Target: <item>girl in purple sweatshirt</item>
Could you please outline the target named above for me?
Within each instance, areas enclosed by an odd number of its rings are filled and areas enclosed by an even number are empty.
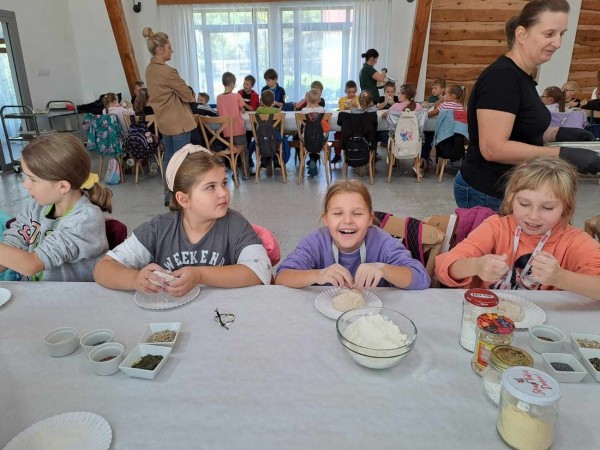
[[[424,289],[430,286],[430,278],[422,264],[413,258],[400,241],[381,229],[373,225],[374,216],[371,197],[366,186],[358,180],[338,181],[330,186],[324,198],[322,219],[325,226],[315,231],[301,241],[293,252],[282,262],[277,271],[276,283],[296,288],[301,288],[312,285],[328,285],[364,288],[393,286],[406,289]]]

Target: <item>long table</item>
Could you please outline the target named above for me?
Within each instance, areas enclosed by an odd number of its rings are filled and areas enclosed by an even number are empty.
[[[296,133],[297,129],[295,116],[298,112],[290,111],[284,111],[285,116],[284,123],[284,131],[291,133]],[[383,111],[377,111],[378,119],[378,131],[388,131],[388,123],[386,119],[382,117]],[[338,125],[337,120],[340,111],[332,111],[331,124],[331,131],[341,131],[341,127]],[[256,114],[247,112],[243,114],[246,130],[251,132],[250,114]]]
[[[57,414],[72,411],[90,411],[102,415],[112,425],[114,449],[282,448],[291,449],[324,448],[429,449],[433,448],[506,449],[495,428],[497,410],[484,396],[480,378],[470,369],[471,354],[458,345],[463,290],[404,291],[386,288],[373,289],[385,306],[402,312],[414,320],[419,333],[414,349],[395,367],[381,372],[355,364],[337,340],[335,322],[321,315],[314,307],[315,295],[327,288],[315,287],[299,290],[274,285],[231,290],[204,288],[195,301],[175,309],[159,311],[143,310],[134,303],[132,293],[107,290],[93,283],[30,283],[1,283],[13,293],[12,299],[0,309],[2,327],[0,345],[0,447],[32,423]],[[148,322],[182,321],[181,334],[166,365],[154,381],[128,377],[122,372],[106,377],[93,375],[82,348],[61,359],[47,356],[42,338],[48,331],[65,325],[79,328],[79,335],[96,328],[112,328],[118,341],[131,352]],[[555,449],[595,449],[600,441],[600,385],[588,375],[580,384],[561,384],[562,394]],[[517,293],[543,307],[549,323],[566,332],[600,333],[600,303],[566,292],[521,292]],[[213,319],[216,306],[223,313],[235,313],[236,320],[229,330],[222,329]],[[517,331],[514,344],[531,352],[537,368],[542,368],[540,355],[529,349],[526,330]]]

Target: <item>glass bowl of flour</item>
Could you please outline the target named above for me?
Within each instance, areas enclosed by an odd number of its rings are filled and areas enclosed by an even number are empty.
[[[338,318],[336,325],[338,339],[348,352],[354,361],[363,366],[374,369],[385,369],[395,366],[415,345],[417,334],[416,326],[410,318],[394,310],[381,307],[364,307],[347,311]]]

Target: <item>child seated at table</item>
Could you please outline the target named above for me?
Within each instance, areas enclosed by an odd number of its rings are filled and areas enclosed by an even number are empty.
[[[202,116],[215,117],[220,116],[217,110],[210,106],[209,101],[210,103],[210,97],[208,93],[204,92],[200,92],[197,96],[197,102],[194,104],[190,104],[192,109],[192,114],[197,114]]]
[[[112,192],[99,184],[98,175],[90,172],[91,162],[89,155],[79,138],[68,134],[51,134],[34,139],[22,152],[22,169],[25,176],[23,186],[31,194],[31,199],[3,235],[4,243],[0,245],[0,272],[8,268],[23,275],[23,280],[38,281],[93,281],[92,272],[95,263],[108,248],[103,211],[112,212]]]
[[[273,106],[282,109],[284,105],[286,95],[285,90],[277,84],[278,74],[274,69],[270,68],[265,71],[263,76],[267,85],[261,89],[261,93],[267,90],[271,90],[274,95],[274,101]]]
[[[451,85],[450,87],[446,88],[443,102],[441,102],[438,106],[433,108],[428,111],[428,117],[434,117],[438,115],[441,110],[448,110],[465,111],[463,102],[466,94],[466,89],[463,89],[463,87],[456,85]]]
[[[311,83],[310,88],[311,90],[314,89],[318,90],[321,96],[323,92],[324,88],[323,84],[320,81],[316,80]],[[295,104],[294,105],[294,109],[299,111],[300,110],[307,106],[307,101],[306,97]],[[325,100],[321,97],[319,101],[318,106],[320,106],[325,107],[326,105]]]
[[[451,287],[471,288],[476,287],[499,289],[558,289],[571,291],[600,301],[600,244],[582,230],[573,227],[571,223],[574,213],[578,176],[575,167],[562,159],[547,157],[537,157],[524,164],[514,167],[508,179],[505,194],[499,213],[488,218],[450,251],[436,257],[435,272],[441,282]]]
[[[408,109],[411,111],[420,110],[424,110],[421,104],[415,102],[416,91],[415,87],[409,84],[403,84],[400,88],[398,97],[399,101],[398,103],[394,103],[389,109],[389,111],[398,111],[402,112]],[[382,116],[383,118],[387,118],[387,112],[384,112]]]
[[[345,96],[339,99],[338,104],[339,111],[348,111],[360,108],[357,94],[358,90],[356,82],[352,80],[348,80],[345,85]],[[338,145],[332,145],[332,149],[335,153],[334,157],[331,161],[332,164],[336,164],[342,160],[341,155],[342,148]],[[334,141],[341,141],[341,132],[337,131],[334,134]]]
[[[117,95],[113,93],[108,93],[103,96],[103,102],[104,108],[102,114],[111,114],[116,115],[120,123],[125,134],[127,133],[128,127],[125,121],[124,116],[128,116],[134,113],[133,109],[126,108],[120,105]]]
[[[169,213],[159,215],[135,229],[132,235],[108,254],[97,265],[93,275],[97,283],[112,289],[135,290],[147,293],[165,292],[174,296],[183,296],[199,284],[231,288],[271,283],[271,265],[265,249],[252,227],[241,214],[229,208],[230,198],[226,169],[222,159],[202,147],[188,144],[173,155],[167,167],[165,177],[167,186],[172,193]],[[176,280],[166,281],[154,271],[166,272],[171,271]]]
[[[549,111],[554,112],[565,112],[565,97],[563,91],[559,87],[555,86],[551,86],[546,88],[541,96],[541,101],[545,104]]]
[[[391,108],[395,104],[399,102],[399,97],[395,95],[396,87],[394,82],[389,81],[384,84],[384,89],[383,96],[381,96],[377,99],[376,104],[378,110],[386,110]]]
[[[244,79],[243,88],[237,92],[241,96],[245,103],[245,109],[248,111],[256,111],[259,105],[259,98],[257,93],[253,89],[256,81],[255,77],[251,75],[247,75]]]
[[[429,287],[430,279],[423,265],[412,257],[400,241],[373,224],[374,216],[371,197],[366,186],[358,180],[347,180],[334,183],[328,189],[323,202],[322,220],[325,226],[315,231],[301,241],[293,252],[282,262],[277,271],[276,283],[296,288],[301,288],[312,285],[329,285],[345,287],[368,288],[379,286],[393,286],[406,289],[424,289]]]
[[[431,93],[427,100],[432,108],[436,107],[444,100],[444,96],[446,87],[446,83],[445,79],[439,78],[433,81],[431,87]]]
[[[261,94],[260,104],[256,110],[256,114],[276,114],[281,112],[280,109],[273,106],[275,100],[273,92],[270,90],[265,90]]]
[[[306,98],[307,104],[300,112],[304,114],[323,114],[327,112],[324,107],[320,105],[321,93],[318,89],[312,89],[306,93]],[[316,164],[320,157],[318,153],[310,152],[308,154],[309,158],[308,165],[308,174],[315,177],[318,173],[317,164]],[[321,121],[321,125],[325,136],[327,136],[331,129],[330,123],[324,118]]]

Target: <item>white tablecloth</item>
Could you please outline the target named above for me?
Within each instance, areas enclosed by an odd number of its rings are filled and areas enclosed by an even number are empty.
[[[495,429],[496,409],[484,396],[480,378],[470,369],[471,354],[461,348],[458,343],[463,290],[402,291],[393,289],[374,289],[385,306],[401,311],[413,319],[419,331],[416,346],[396,367],[383,371],[369,370],[354,363],[336,338],[335,322],[321,315],[314,307],[314,298],[323,288],[297,290],[274,286],[229,290],[204,288],[196,300],[177,309],[150,312],[134,305],[133,294],[108,290],[92,283],[1,283],[12,291],[14,297],[1,308],[0,369],[0,447],[29,425],[53,415],[71,411],[90,411],[102,415],[112,425],[114,449],[283,448],[297,449],[316,448],[430,449],[435,448],[506,449]],[[112,328],[116,339],[131,352],[148,322],[182,321],[181,334],[170,357],[156,380],[131,379],[121,372],[105,377],[93,375],[83,349],[61,359],[47,356],[42,339],[47,332],[62,325],[78,327],[80,336],[94,328]],[[600,440],[600,385],[588,375],[580,384],[560,384],[563,394],[554,449],[596,449]],[[567,332],[599,333],[599,303],[572,294],[527,292],[520,294],[544,307],[549,323]],[[213,321],[215,307],[238,318],[228,332]],[[516,332],[515,344],[529,351],[526,331]],[[541,356],[532,352],[537,368],[541,368]]]

